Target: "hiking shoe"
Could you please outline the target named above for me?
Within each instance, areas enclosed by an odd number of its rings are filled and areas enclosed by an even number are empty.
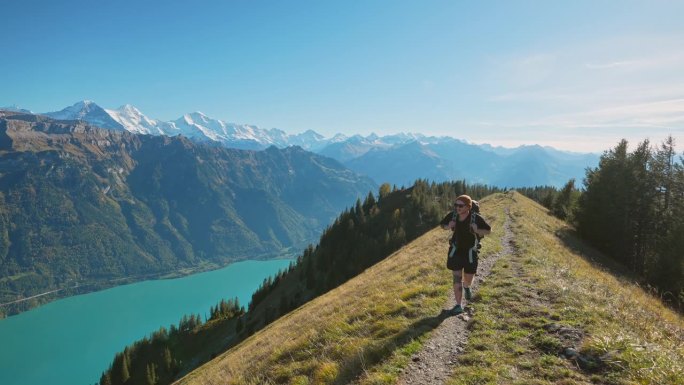
[[[459,306],[457,303],[452,310],[452,312],[455,316],[456,315],[460,314],[464,312],[464,311],[460,304]]]
[[[472,300],[472,291],[470,287],[464,287],[464,295],[466,300],[468,301]]]

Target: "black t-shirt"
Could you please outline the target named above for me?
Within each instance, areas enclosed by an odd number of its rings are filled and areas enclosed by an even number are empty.
[[[446,227],[453,218],[456,222],[453,235],[450,242],[456,244],[456,254],[467,254],[468,250],[474,246],[476,241],[476,235],[470,231],[471,215],[470,213],[463,221],[460,221],[459,216],[453,212],[451,212],[445,216],[439,224]],[[492,230],[490,226],[479,214],[475,214],[474,220],[478,227],[478,229]]]

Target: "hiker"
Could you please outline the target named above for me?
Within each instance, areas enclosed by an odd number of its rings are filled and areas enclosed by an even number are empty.
[[[452,311],[455,315],[463,312],[462,297],[464,293],[466,301],[470,301],[472,297],[471,285],[478,266],[478,251],[480,238],[491,233],[491,227],[473,208],[474,203],[469,195],[460,195],[454,203],[454,211],[447,214],[440,223],[443,229],[453,230],[453,235],[450,240],[450,244],[447,262],[447,268],[453,271],[453,286],[456,304]]]

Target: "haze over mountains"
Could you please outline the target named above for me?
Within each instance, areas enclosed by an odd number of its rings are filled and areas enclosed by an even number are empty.
[[[173,121],[166,122],[149,118],[132,105],[125,105],[115,110],[105,109],[90,101],[82,101],[60,111],[44,114],[57,119],[70,120],[83,120],[98,126],[115,130],[124,130],[141,134],[176,136],[180,134],[194,141],[219,144],[231,148],[259,150],[272,146],[282,148],[295,145],[337,160],[354,171],[370,176],[378,184],[386,182],[397,185],[411,185],[417,178],[427,178],[437,181],[465,179],[469,182],[508,187],[547,185],[559,187],[572,178],[581,183],[587,167],[594,167],[598,164],[599,154],[566,152],[551,148],[534,145],[507,148],[473,144],[455,138],[427,136],[419,133],[406,133],[382,136],[372,134],[367,136],[338,134],[329,138],[310,130],[299,134],[289,134],[277,128],[265,129],[252,125],[229,123],[209,117],[199,112],[188,113]]]
[[[242,150],[194,143],[185,137],[138,135],[122,130],[98,128],[83,121],[61,121],[38,115],[0,111],[0,303],[71,286],[74,282],[101,285],[112,280],[162,274],[209,264],[220,266],[235,260],[275,257],[287,251],[297,252],[316,239],[340,211],[377,188],[372,180],[348,170],[334,160],[294,147],[279,149],[272,146],[263,151]],[[92,105],[82,115],[104,122],[108,121],[100,108]]]

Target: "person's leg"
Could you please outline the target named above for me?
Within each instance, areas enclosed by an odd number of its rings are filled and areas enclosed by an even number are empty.
[[[472,284],[475,274],[465,273],[464,276],[463,283],[463,287],[465,294],[465,299],[469,302],[472,298],[472,293],[471,288]]]
[[[462,281],[463,277],[462,273],[462,269],[458,269],[453,271],[453,287],[456,305],[460,307],[462,303]]]
[[[465,273],[464,276],[463,283],[464,287],[471,287],[475,274]]]

